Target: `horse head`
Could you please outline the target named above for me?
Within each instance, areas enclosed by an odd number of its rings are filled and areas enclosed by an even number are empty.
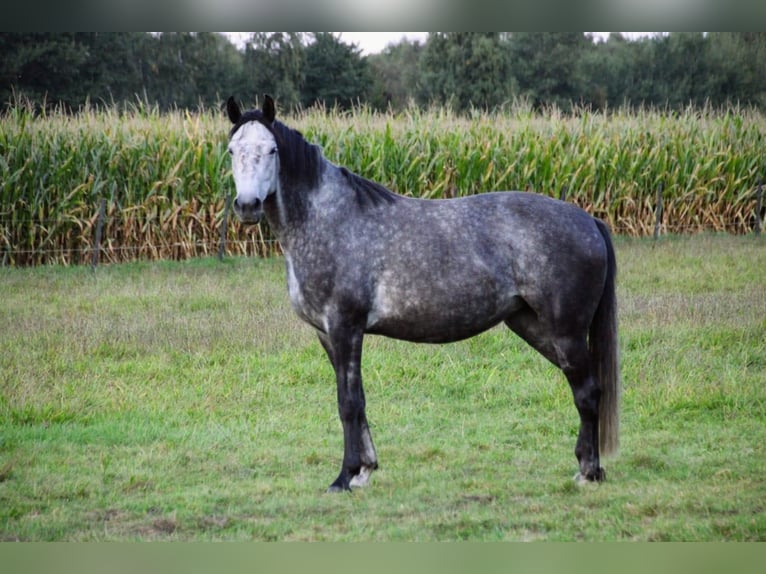
[[[233,176],[237,193],[234,203],[234,211],[241,221],[248,223],[258,223],[262,217],[264,201],[272,194],[276,192],[279,184],[279,160],[277,142],[272,128],[275,118],[275,105],[272,98],[266,94],[261,110],[253,110],[243,114],[232,96],[227,100],[227,110],[229,118],[234,125],[229,135],[228,152],[231,156]]]

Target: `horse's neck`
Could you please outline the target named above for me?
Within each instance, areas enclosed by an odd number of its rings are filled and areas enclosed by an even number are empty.
[[[270,228],[284,246],[292,237],[304,229],[310,215],[312,194],[317,193],[317,187],[300,178],[288,177],[281,177],[280,182],[280,187],[269,199],[264,205],[264,209]],[[319,188],[322,184],[323,176],[319,177]]]
[[[265,213],[271,229],[284,248],[288,249],[293,242],[308,240],[323,231],[329,232],[342,226],[342,222],[350,215],[353,206],[348,203],[352,197],[348,194],[340,193],[339,185],[338,167],[323,158],[320,177],[316,185],[285,178],[281,181],[280,188],[264,206]]]

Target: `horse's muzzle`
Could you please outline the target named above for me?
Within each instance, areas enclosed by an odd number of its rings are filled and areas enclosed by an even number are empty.
[[[234,211],[238,218],[244,223],[255,224],[259,222],[263,213],[263,202],[257,198],[249,202],[242,202],[237,198],[234,202]]]

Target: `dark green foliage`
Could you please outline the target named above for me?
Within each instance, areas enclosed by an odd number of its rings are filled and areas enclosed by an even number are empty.
[[[370,98],[370,103],[377,109],[386,109],[390,107],[397,110],[405,109],[415,97],[415,91],[421,83],[419,69],[419,63],[424,50],[424,45],[417,41],[411,42],[404,37],[399,43],[390,45],[379,54],[372,55],[367,58],[375,81]]]
[[[321,104],[342,109],[365,103],[379,109],[403,109],[412,101],[419,105],[448,104],[456,111],[496,108],[521,98],[539,109],[553,106],[565,111],[575,108],[613,109],[624,105],[682,109],[690,105],[719,107],[733,103],[763,107],[766,103],[766,32],[671,33],[629,39],[615,32],[602,42],[581,32],[515,33],[433,32],[424,44],[403,40],[378,54],[367,55],[332,33],[259,32],[248,36],[238,48],[225,35],[214,33],[4,33],[0,34],[0,99],[5,108],[19,92],[39,105],[75,110],[88,101],[93,105],[139,101],[162,109],[218,106],[230,93],[247,102],[270,92],[286,110]]]
[[[281,32],[269,33],[260,32],[254,34],[245,45],[244,56],[245,76],[242,89],[234,92],[244,96],[252,97],[268,93],[277,99],[283,108],[297,108],[301,103],[301,91],[306,73],[305,66],[306,57],[302,34],[293,32],[285,33]]]
[[[517,33],[512,35],[509,47],[514,73],[518,83],[520,94],[531,100],[537,109],[545,105],[553,105],[566,110],[574,103],[582,101],[584,79],[579,68],[579,62],[592,44],[584,34],[570,32],[536,33]]]
[[[211,105],[217,103],[219,91],[224,94],[242,87],[242,55],[223,35],[212,33],[165,33],[157,35],[142,33],[5,33],[0,36],[0,97],[6,106],[13,98],[13,92],[20,93],[37,104],[48,107],[62,106],[67,110],[76,110],[88,101],[93,105],[141,101],[145,103],[158,104],[163,110],[174,107],[195,108],[200,104]]]
[[[30,98],[40,101],[48,97],[57,99],[64,104],[71,104],[81,97],[81,90],[85,87],[79,76],[88,62],[87,48],[76,41],[76,33],[55,34],[41,33],[4,33],[0,38],[0,88],[5,101],[9,97],[13,86],[21,87]]]
[[[372,81],[367,62],[363,59],[359,50],[353,46],[343,43],[330,32],[313,33],[313,41],[306,46],[306,74],[302,94],[302,102],[305,107],[321,103],[346,109],[367,100],[367,93]]]
[[[450,103],[458,110],[467,108],[471,106],[489,109],[499,106],[513,96],[513,83],[510,73],[510,54],[500,33],[495,32],[485,33],[452,32],[448,33],[432,33],[421,58],[421,88],[418,94],[422,102],[443,104]]]

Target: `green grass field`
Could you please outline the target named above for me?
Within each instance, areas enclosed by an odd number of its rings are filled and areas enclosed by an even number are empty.
[[[578,488],[574,483],[577,416],[564,377],[506,329],[498,328],[468,341],[444,346],[414,345],[368,336],[363,365],[370,423],[382,465],[368,488],[336,496],[323,492],[338,472],[343,450],[332,371],[313,333],[289,308],[281,259],[198,259],[181,262],[133,263],[99,267],[0,268],[2,350],[0,354],[0,539],[5,540],[705,540],[766,540],[766,244],[762,238],[699,235],[658,241],[617,238],[623,379],[622,446],[618,456],[605,460],[608,482]]]

